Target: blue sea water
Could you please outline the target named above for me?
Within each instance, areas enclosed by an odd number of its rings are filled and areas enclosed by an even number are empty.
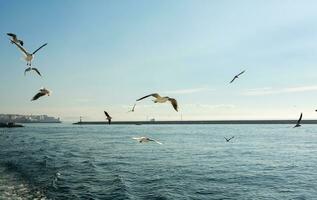
[[[136,199],[195,199],[199,200],[222,199],[317,199],[317,125],[305,125],[299,128],[293,129],[291,125],[146,125],[76,126],[68,124],[56,124],[46,125],[27,124],[25,128],[9,129],[0,129],[0,199]],[[163,145],[152,143],[141,144],[131,138],[140,136],[146,136],[159,140]],[[236,136],[229,142],[225,142],[224,137]]]

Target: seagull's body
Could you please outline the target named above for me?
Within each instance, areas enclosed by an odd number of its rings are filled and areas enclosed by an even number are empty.
[[[39,99],[41,97],[46,95],[49,96],[51,95],[51,91],[49,91],[49,90],[45,88],[41,88],[39,91],[31,100],[32,101]]]
[[[300,122],[301,124],[302,116],[302,112],[300,116],[300,117],[297,122],[295,126],[292,128],[300,127],[301,126]]]
[[[235,137],[233,135],[232,137],[228,139],[225,137],[224,137],[226,141],[227,142],[228,142]]]
[[[32,62],[33,58],[34,60],[35,53],[48,44],[46,43],[44,44],[37,49],[32,53],[30,53],[24,48],[19,44],[17,43],[13,40],[10,41],[17,46],[22,52],[24,54],[24,58],[27,63],[27,66],[31,66]]]
[[[236,75],[234,77],[230,82],[230,83],[234,82],[235,79],[239,78],[239,76],[243,74],[245,71],[244,69],[243,71]]]
[[[169,96],[163,97],[162,97],[157,93],[152,93],[154,94],[150,94],[145,96],[141,98],[136,100],[137,101],[139,101],[151,96],[156,98],[152,101],[155,103],[164,103],[168,101],[170,101],[170,102],[175,110],[178,111],[178,105],[176,99],[168,97]]]
[[[29,67],[25,69],[24,74],[25,76],[26,74],[26,72],[32,71],[32,70],[36,72],[40,77],[41,75],[41,74],[37,68],[31,67]]]
[[[7,33],[7,35],[11,37],[11,41],[12,45],[14,42],[20,44],[22,47],[24,43],[23,42],[23,41],[18,39],[16,34],[11,33]]]
[[[134,112],[135,110],[135,108],[136,104],[134,104],[133,108],[127,112]]]
[[[104,112],[105,116],[106,114],[106,119],[107,119],[109,124],[111,124],[112,117],[105,111]]]
[[[140,138],[133,137],[132,139],[140,141],[138,142],[141,143],[146,143],[152,141],[152,142],[156,142],[158,144],[162,145],[162,143],[153,139],[151,139],[147,137],[138,137]]]

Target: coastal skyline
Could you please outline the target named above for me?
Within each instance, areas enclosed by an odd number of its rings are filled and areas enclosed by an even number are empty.
[[[77,121],[81,115],[84,120],[105,120],[103,110],[108,110],[114,121],[123,120],[145,120],[151,118],[158,120],[201,120],[266,119],[297,119],[300,112],[304,113],[303,119],[316,119],[317,77],[316,58],[317,30],[315,26],[317,2],[311,1],[224,1],[220,2],[208,1],[126,1],[122,2],[110,1],[98,1],[93,3],[88,1],[63,1],[41,2],[1,1],[0,8],[1,35],[0,39],[1,69],[0,78],[4,84],[0,84],[0,113],[25,114],[46,114],[59,117],[64,121]],[[46,42],[49,44],[37,55],[32,65],[40,69],[43,78],[31,73],[24,76],[25,63],[21,59],[21,52],[11,43],[5,33],[9,32],[16,33],[24,42],[24,47],[31,50]],[[134,113],[128,113],[138,97],[155,92],[178,99],[179,112],[175,112],[169,104],[159,105],[153,104],[149,99],[137,104]],[[52,96],[31,103],[32,94],[42,86],[50,88],[53,92]],[[230,86],[229,81],[242,70],[247,71]]]

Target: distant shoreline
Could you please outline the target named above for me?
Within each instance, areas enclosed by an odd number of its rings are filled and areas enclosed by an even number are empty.
[[[122,125],[163,125],[161,124],[170,125],[195,124],[199,125],[200,124],[296,124],[297,120],[201,120],[193,121],[195,120],[191,121],[115,121],[111,122],[111,124]],[[108,125],[108,122],[104,121],[84,121],[80,122],[72,123],[75,125]],[[305,124],[317,124],[317,120],[304,120],[300,123]]]

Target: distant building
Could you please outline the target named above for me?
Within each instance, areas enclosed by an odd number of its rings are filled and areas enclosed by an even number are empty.
[[[61,123],[60,118],[51,117],[46,115],[28,115],[10,114],[0,114],[0,122],[7,123],[7,122],[22,123]]]

